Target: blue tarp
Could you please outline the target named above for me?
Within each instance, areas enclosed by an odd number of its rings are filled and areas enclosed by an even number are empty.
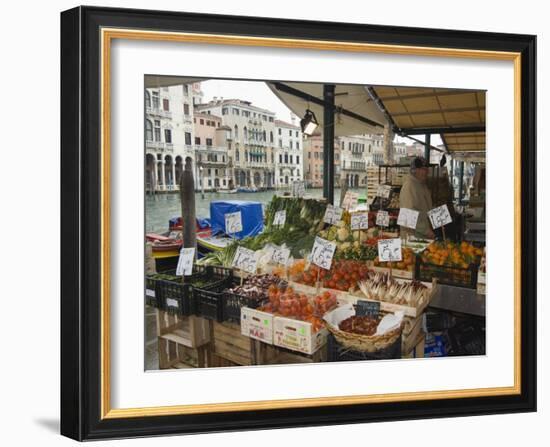
[[[263,229],[263,221],[262,206],[260,202],[242,201],[233,200],[231,201],[215,201],[210,203],[210,214],[212,230],[212,235],[220,233],[226,233],[225,224],[225,214],[241,211],[242,226],[243,230],[232,235],[238,239],[259,234]]]

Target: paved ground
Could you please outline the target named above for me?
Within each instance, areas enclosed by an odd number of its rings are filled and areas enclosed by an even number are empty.
[[[158,361],[157,340],[157,333],[155,311],[154,307],[146,306],[145,313],[145,370],[154,370],[159,369]]]

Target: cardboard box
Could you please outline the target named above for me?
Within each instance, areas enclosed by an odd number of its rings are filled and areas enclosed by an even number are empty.
[[[313,332],[312,323],[281,317],[274,317],[274,345],[286,348],[291,350],[308,354],[313,354],[327,342],[328,330],[324,328],[315,333]]]
[[[241,334],[248,337],[261,341],[268,344],[273,344],[273,338],[274,316],[269,313],[256,310],[245,307],[241,307]]]

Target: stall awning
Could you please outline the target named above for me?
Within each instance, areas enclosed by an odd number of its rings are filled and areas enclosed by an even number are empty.
[[[335,84],[335,100],[336,112],[334,120],[335,127],[334,131],[335,137],[366,134],[382,134],[387,121],[384,115],[375,103],[363,85]],[[319,84],[295,82],[268,82],[267,84],[276,96],[295,114],[299,117],[303,117],[308,108],[314,112],[321,128],[324,126],[323,117],[323,84]]]
[[[485,150],[485,91],[437,88],[423,88],[371,86],[390,116],[394,126],[406,135],[433,134],[440,134],[448,152],[479,152]]]

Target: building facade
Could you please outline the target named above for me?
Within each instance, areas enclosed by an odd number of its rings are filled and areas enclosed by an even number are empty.
[[[275,183],[275,174],[274,170],[275,158],[274,148],[276,131],[275,124],[275,113],[255,106],[251,102],[237,99],[214,98],[211,102],[195,106],[199,113],[215,115],[221,117],[221,125],[230,129],[230,134],[227,140],[228,162],[232,165],[234,182],[236,187],[262,188],[273,188]]]
[[[216,116],[211,114],[195,112],[193,119],[194,129],[194,142],[195,162],[194,166],[195,188],[200,189],[205,191],[234,189],[233,167],[229,163],[228,147],[227,144],[230,138],[229,127],[223,126],[221,117]]]
[[[275,136],[274,159],[275,187],[289,187],[295,181],[303,180],[304,171],[303,168],[303,154],[304,148],[303,135],[300,127],[292,123],[288,123],[280,120],[275,120],[275,126],[276,132]]]
[[[304,179],[307,185],[314,188],[323,186],[323,136],[320,134],[315,134],[304,139]],[[334,143],[335,183],[335,185],[340,184],[341,168],[340,162],[341,154],[340,143],[338,138],[335,138]]]
[[[153,88],[147,88],[144,93],[145,97],[145,156],[146,176],[145,180],[147,192],[170,191],[177,190],[186,157],[195,158],[193,141],[194,137],[193,118],[194,104],[200,96],[200,84]]]

